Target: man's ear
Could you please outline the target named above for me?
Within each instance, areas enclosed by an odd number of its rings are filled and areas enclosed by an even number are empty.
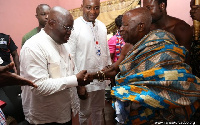
[[[82,12],[83,10],[83,4],[81,4],[81,8],[80,8]]]
[[[164,2],[163,2],[159,5],[162,10],[165,10],[166,8],[166,6]]]
[[[141,23],[138,24],[138,31],[142,32],[143,31],[145,30],[145,24],[141,22]]]
[[[47,23],[52,30],[54,26],[56,21],[52,19],[49,19],[47,22]]]
[[[38,19],[38,15],[36,13],[35,17]]]

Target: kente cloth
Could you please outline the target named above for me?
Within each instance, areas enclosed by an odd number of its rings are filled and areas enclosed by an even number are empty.
[[[126,124],[132,124],[137,125],[145,123],[150,123],[148,122],[153,120],[170,121],[184,121],[188,120],[199,106],[199,102],[197,100],[200,95],[200,91],[199,78],[191,74],[191,68],[184,61],[186,57],[187,50],[183,47],[178,45],[178,43],[173,35],[165,31],[161,30],[156,30],[151,32],[145,36],[138,42],[134,46],[129,52],[126,56],[124,60],[119,64],[120,71],[115,78],[116,82],[116,86],[112,88],[111,93],[115,98],[117,103],[120,106],[116,107],[114,102],[113,107],[118,109],[121,112],[116,115],[121,115],[121,123]]]
[[[116,52],[115,50],[117,60],[118,60],[122,49],[124,44],[123,45],[123,40],[121,36],[120,35],[119,31],[117,31],[116,36],[117,37],[116,42]]]

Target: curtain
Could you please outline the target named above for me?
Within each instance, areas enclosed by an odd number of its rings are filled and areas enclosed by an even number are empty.
[[[116,30],[116,26],[114,21],[117,16],[120,15],[121,15],[130,10],[135,8],[140,7],[140,0],[110,0],[102,2],[101,1],[100,13],[97,19],[101,21],[106,25],[109,34],[115,31]],[[77,17],[82,16],[83,13],[81,7],[79,8],[77,8],[70,10],[70,12],[72,15],[74,19],[79,18]]]

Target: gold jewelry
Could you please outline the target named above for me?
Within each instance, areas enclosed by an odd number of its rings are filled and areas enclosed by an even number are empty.
[[[102,73],[102,80],[99,82],[103,82],[105,80],[105,76],[104,72],[100,70],[100,73]]]
[[[100,71],[97,71],[98,79],[98,81],[100,81],[100,77],[98,72]]]

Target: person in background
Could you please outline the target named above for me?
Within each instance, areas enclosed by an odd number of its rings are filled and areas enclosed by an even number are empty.
[[[115,25],[116,23],[117,29],[116,34],[109,39],[108,42],[110,52],[111,60],[112,58],[112,63],[116,62],[118,59],[120,55],[122,49],[125,43],[123,40],[123,39],[120,35],[120,34],[119,30],[122,24],[122,19],[123,15],[119,15],[115,20]]]
[[[11,73],[8,71],[14,68],[14,64],[13,62],[9,64],[4,66],[0,66],[0,88],[2,87],[16,85],[27,85],[37,88],[37,86],[35,84],[28,80],[23,78],[18,75],[14,73]],[[6,119],[4,114],[1,109],[6,105],[6,103],[0,100],[0,124],[2,125],[6,125]]]
[[[180,46],[184,46],[190,53],[192,40],[192,34],[193,36],[192,30],[189,24],[182,20],[168,15],[166,10],[167,6],[167,0],[143,0],[143,6],[147,8],[151,13],[152,17],[152,21],[151,30],[160,29],[165,30],[173,34],[176,38]],[[188,55],[186,61],[189,65],[190,63],[190,55]]]
[[[20,72],[19,56],[19,54],[18,56],[17,49],[18,47],[16,46],[14,42],[10,36],[11,35],[7,35],[3,33],[0,33],[0,66],[4,66],[12,62],[11,61],[10,55],[12,55],[13,60],[15,64],[16,72],[19,76]],[[14,73],[15,71],[14,69],[10,69],[10,72]]]
[[[190,14],[192,18],[192,19],[200,21],[200,5],[195,5],[195,0],[191,0],[190,4],[191,10],[190,9]]]
[[[192,44],[191,59],[191,66],[193,71],[193,75],[194,74],[199,77],[200,77],[200,63],[199,65],[200,57],[200,36],[198,40],[194,40],[194,37],[193,38]],[[192,19],[195,20],[200,21],[200,5],[195,5],[195,0],[191,0],[190,5],[191,8],[190,13]],[[193,36],[194,36],[194,26],[192,26],[193,30]]]
[[[141,7],[129,11],[124,14],[122,20],[122,25],[120,29],[121,35],[125,42],[133,45],[132,49],[127,53],[123,61],[121,61],[119,65],[115,65],[118,61],[109,67],[97,72],[86,74],[87,79],[91,81],[94,79],[98,79],[103,80],[107,78],[115,77],[116,85],[111,91],[114,101],[113,105],[116,111],[116,120],[122,124],[135,124],[139,125],[144,124],[156,124],[160,122],[165,123],[172,122],[176,123],[180,121],[188,122],[194,113],[200,105],[198,101],[200,93],[199,85],[200,87],[199,78],[192,74],[190,66],[185,63],[185,59],[187,52],[188,52],[184,46],[179,46],[177,41],[174,35],[164,30],[159,29],[151,31],[150,29],[152,20],[150,12],[147,8]]]
[[[193,38],[191,50],[191,65],[193,74],[199,77],[200,77],[200,63],[199,65],[200,60],[200,35],[198,40],[196,40],[194,38],[194,26],[192,26],[193,30]],[[191,8],[190,13],[191,18],[194,20],[200,21],[200,5],[195,5],[195,0],[191,0],[190,5]],[[196,123],[194,124],[200,124],[199,118],[200,114],[200,108],[198,108],[198,109],[193,116],[192,115],[191,121],[195,121]]]
[[[36,15],[35,15],[38,21],[39,25],[39,26],[35,28],[23,36],[22,41],[22,47],[26,41],[34,35],[40,32],[41,28],[44,28],[45,24],[46,25],[48,18],[48,17],[50,10],[50,6],[46,4],[41,4],[37,6],[36,11]]]
[[[79,85],[83,86],[87,84],[85,77],[87,71],[83,70],[74,75],[74,63],[72,58],[68,51],[63,44],[68,42],[72,30],[74,21],[72,15],[65,9],[61,7],[57,6],[51,9],[49,14],[49,18],[47,23],[44,28],[40,32],[29,39],[24,45],[21,50],[20,55],[20,63],[21,71],[20,69],[21,76],[32,81],[39,87],[33,88],[26,86],[22,87],[22,100],[23,110],[25,115],[25,119],[31,124],[64,125],[72,125],[72,111],[75,116],[79,110],[79,101],[76,89],[75,87]]]
[[[75,60],[75,73],[76,73],[82,70],[87,70],[87,72],[94,72],[98,71],[106,66],[111,64],[110,54],[109,49],[107,42],[107,30],[105,24],[104,24],[100,21],[96,19],[98,16],[100,12],[100,0],[83,0],[82,8],[83,12],[83,16],[82,16],[78,18],[74,21],[74,29],[71,34],[70,39],[66,46],[69,47],[71,53]],[[89,84],[84,87],[78,89],[78,91],[82,94],[88,94],[89,96],[88,97],[84,99],[80,99],[80,108],[79,119],[80,125],[87,125],[89,122],[89,118],[91,118],[92,125],[100,125],[104,124],[103,114],[102,112],[105,106],[105,89],[107,85],[105,81],[94,80]]]
[[[15,96],[19,94],[21,94],[21,87],[18,85],[14,85],[12,86],[5,86],[1,88],[0,89],[0,100],[1,100],[7,103],[5,107],[4,106],[3,111],[5,115],[7,120],[12,117],[14,119],[18,122],[24,120],[24,116],[22,108],[21,99],[22,98]],[[0,66],[4,66],[7,65],[11,63],[11,55],[12,57],[15,65],[15,69],[14,67],[8,71],[12,72],[10,73],[18,73],[16,74],[20,75],[20,69],[19,56],[17,52],[18,47],[16,46],[14,42],[10,36],[3,33],[0,33]],[[17,83],[12,83],[15,84]],[[14,80],[13,82],[15,82]]]

